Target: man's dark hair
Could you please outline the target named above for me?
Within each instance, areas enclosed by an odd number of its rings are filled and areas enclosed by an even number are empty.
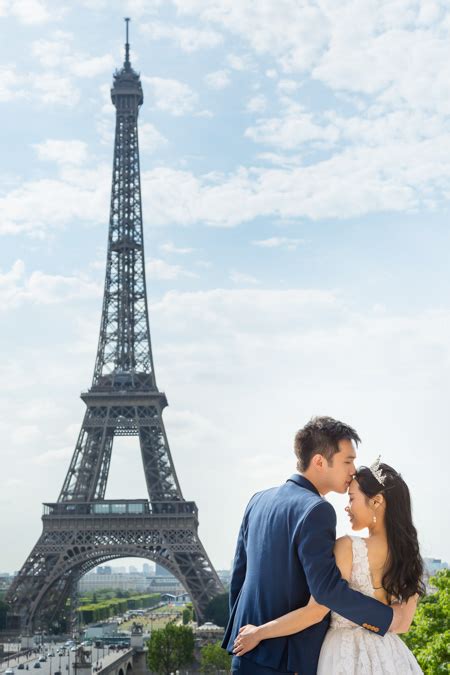
[[[296,433],[294,446],[297,459],[298,459],[297,466],[298,471],[303,472],[309,467],[312,457],[317,454],[324,456],[331,465],[333,457],[339,450],[338,443],[342,440],[348,440],[353,441],[357,444],[361,442],[357,433],[352,427],[330,417],[323,416],[314,417],[301,429]]]

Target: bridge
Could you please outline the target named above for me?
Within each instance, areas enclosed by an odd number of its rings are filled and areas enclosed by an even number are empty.
[[[111,652],[100,661],[100,667],[96,667],[96,665],[92,663],[92,673],[96,673],[98,675],[136,675],[136,671],[140,672],[143,670],[141,662],[142,658],[145,660],[145,654],[142,653],[130,648],[119,652]]]

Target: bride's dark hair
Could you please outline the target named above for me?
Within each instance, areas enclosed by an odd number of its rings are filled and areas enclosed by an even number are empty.
[[[405,601],[417,593],[423,595],[425,591],[423,580],[423,563],[420,553],[417,535],[412,519],[411,499],[408,487],[400,474],[387,464],[381,463],[379,467],[381,474],[385,478],[383,486],[368,467],[360,467],[354,476],[361,490],[367,498],[371,498],[378,494],[383,494],[386,503],[385,520],[388,548],[388,555],[381,584],[390,598]]]

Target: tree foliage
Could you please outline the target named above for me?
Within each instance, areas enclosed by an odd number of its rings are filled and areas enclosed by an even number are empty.
[[[231,668],[231,657],[225,650],[221,648],[220,643],[216,641],[216,643],[207,644],[201,648],[201,659],[200,664],[201,672],[208,673],[214,673],[218,670],[222,670],[229,672]]]
[[[123,598],[115,597],[108,599],[104,599],[96,603],[83,604],[83,599],[81,606],[76,609],[78,613],[82,624],[85,624],[104,620],[110,617],[122,614],[128,610],[143,608],[149,608],[155,606],[160,601],[160,594],[140,594]]]
[[[167,675],[183,667],[191,664],[194,659],[194,635],[192,630],[186,626],[176,626],[170,622],[164,629],[154,630],[148,642],[148,648],[147,659],[150,670],[161,675]]]
[[[206,621],[210,621],[219,626],[225,628],[228,622],[229,616],[229,598],[228,593],[222,593],[211,599],[206,607],[204,614]]]
[[[437,675],[450,672],[450,570],[446,568],[430,579],[430,584],[436,591],[422,598],[419,603],[414,619],[409,632],[402,636],[407,645],[415,655],[425,675]]]
[[[7,627],[7,616],[9,608],[8,604],[2,600],[0,600],[0,630],[6,629]]]
[[[187,625],[192,619],[192,609],[188,607],[187,607],[183,609],[182,616],[182,621],[183,625]]]

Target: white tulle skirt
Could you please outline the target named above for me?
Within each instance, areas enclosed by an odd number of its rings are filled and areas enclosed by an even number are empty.
[[[381,637],[361,627],[330,628],[327,633],[321,649],[317,675],[414,675],[423,674],[414,656],[397,634],[389,633]]]

